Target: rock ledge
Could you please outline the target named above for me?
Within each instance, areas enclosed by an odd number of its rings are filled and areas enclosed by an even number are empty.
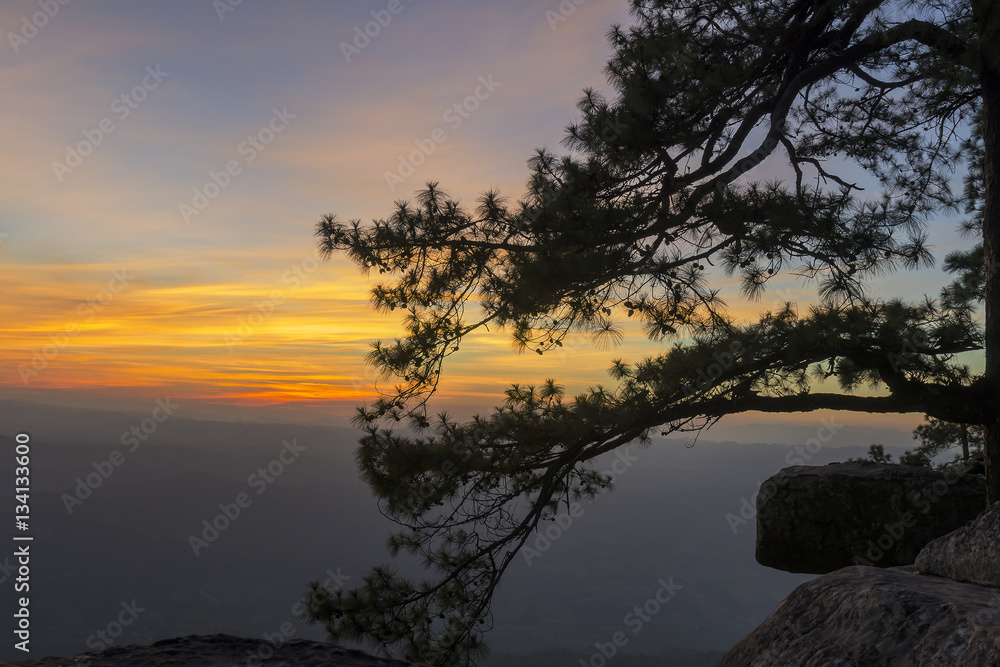
[[[719,667],[810,667],[824,665],[863,665],[867,667],[912,667],[922,666],[979,667],[995,664],[1000,653],[1000,591],[938,577],[915,574],[912,566],[887,569],[863,566],[851,566],[820,577],[798,587],[771,613],[764,623],[733,647],[719,663]]]
[[[1000,587],[1000,502],[997,502],[968,525],[929,543],[921,551],[916,560],[916,566],[922,573],[933,574],[951,579],[993,587]]]
[[[757,534],[756,559],[763,565],[791,572],[822,574],[847,566],[864,565],[887,567],[913,564],[922,547],[932,540],[947,534],[972,520],[987,507],[985,479],[979,476],[940,472],[916,466],[852,462],[815,466],[794,466],[783,469],[763,483],[756,501]]]

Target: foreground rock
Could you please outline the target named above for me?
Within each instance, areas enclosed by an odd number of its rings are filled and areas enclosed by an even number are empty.
[[[986,490],[984,477],[940,472],[923,467],[866,463],[833,463],[825,466],[795,466],[783,469],[763,483],[756,501],[757,523],[756,560],[763,565],[790,572],[822,574],[851,565],[897,566],[913,563],[923,546],[971,521],[986,508]]]
[[[969,525],[931,542],[925,546],[917,557],[915,567],[923,573],[941,576],[956,580],[1000,588],[1000,501],[981,514]]]
[[[821,577],[800,586],[781,603],[760,626],[729,651],[719,663],[719,667],[803,667],[820,665],[909,666],[934,666],[979,667],[996,664],[1000,653],[1000,591],[938,577],[913,574],[913,567],[883,569],[855,565]]]
[[[416,663],[379,658],[364,652],[313,641],[297,639],[275,645],[264,639],[254,639],[219,634],[208,636],[187,636],[160,641],[149,645],[131,645],[111,648],[99,653],[86,653],[75,657],[34,660],[16,664],[20,666],[39,667],[179,667],[253,667],[265,665],[269,667],[407,667]]]

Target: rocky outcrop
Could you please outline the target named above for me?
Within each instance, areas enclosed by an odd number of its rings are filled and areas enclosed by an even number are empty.
[[[931,542],[922,549],[916,560],[915,567],[923,573],[937,575],[955,580],[1000,588],[1000,501],[981,514],[970,524]]]
[[[923,546],[974,519],[986,506],[985,479],[979,476],[937,472],[923,467],[866,463],[833,463],[825,466],[795,466],[783,469],[762,484],[756,503],[757,521],[756,559],[763,565],[791,572],[822,574],[851,565],[897,566],[913,563]]]
[[[896,667],[920,666],[979,667],[996,664],[1000,653],[1000,591],[938,577],[914,574],[913,566],[887,569],[853,565],[798,586],[759,627],[730,650],[719,663],[719,667],[801,667],[827,665],[863,665],[867,667],[891,666]]]
[[[311,667],[407,667],[416,663],[379,658],[364,652],[309,640],[295,639],[276,644],[264,639],[254,639],[218,634],[209,636],[187,636],[160,641],[147,645],[132,645],[109,648],[101,652],[86,653],[75,657],[34,660],[16,664],[27,667],[174,667],[181,665],[188,667]]]

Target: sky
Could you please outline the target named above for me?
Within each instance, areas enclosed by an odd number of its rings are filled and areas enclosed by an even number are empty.
[[[343,257],[317,261],[313,227],[324,213],[368,221],[388,215],[394,203],[431,181],[467,205],[493,187],[515,200],[524,192],[527,160],[537,146],[557,149],[584,87],[608,88],[603,69],[610,52],[605,36],[611,23],[628,23],[627,3],[610,1],[352,0],[270,3],[259,0],[174,0],[160,3],[9,0],[0,5],[0,83],[6,103],[0,109],[0,230],[0,319],[0,397],[106,409],[130,408],[167,395],[201,406],[204,415],[241,419],[245,409],[282,408],[292,418],[323,414],[341,418],[376,393],[374,378],[362,361],[372,339],[393,337],[401,331],[398,315],[379,315],[369,308],[370,281]],[[604,381],[612,358],[637,359],[660,350],[632,330],[622,345],[609,351],[575,338],[559,355],[516,355],[503,333],[476,334],[449,360],[437,404],[479,411],[499,402],[506,385],[555,378],[573,392]],[[939,290],[939,272],[881,278],[885,292],[918,296]],[[809,299],[815,288],[785,281],[759,303],[736,306],[750,316],[785,298]],[[911,429],[920,416],[854,416],[858,423]],[[956,246],[952,219],[930,230],[939,256]],[[813,423],[816,416],[742,419]]]

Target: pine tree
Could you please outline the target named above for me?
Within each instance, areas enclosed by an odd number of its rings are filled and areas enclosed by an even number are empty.
[[[976,456],[981,457],[983,453],[983,427],[977,424],[954,423],[932,418],[928,418],[914,430],[913,437],[920,440],[921,444],[915,451],[916,455],[929,461],[938,455],[947,452],[956,447],[961,447],[962,452],[960,456],[956,456],[956,461],[967,461]]]
[[[973,425],[948,422],[930,417],[914,429],[913,438],[920,440],[920,445],[912,450],[906,450],[899,458],[899,463],[939,469],[954,469],[959,473],[978,467],[978,462],[973,462],[973,457],[981,459],[983,455],[983,429],[981,425]],[[869,447],[868,455],[860,459],[847,459],[851,461],[857,460],[878,463],[892,463],[892,455],[886,453],[883,444],[874,444]],[[933,461],[936,457],[957,447],[961,447],[962,453],[954,457],[952,461],[935,465]]]
[[[515,203],[490,190],[469,211],[433,184],[371,225],[324,216],[316,230],[323,253],[345,252],[364,270],[389,276],[371,292],[377,310],[405,312],[405,333],[394,341],[375,343],[367,361],[399,384],[355,417],[364,430],[357,461],[386,514],[403,525],[390,550],[418,555],[437,579],[415,583],[386,568],[375,569],[354,591],[331,593],[316,584],[307,599],[309,620],[324,622],[332,638],[361,639],[435,665],[470,664],[481,654],[493,590],[529,536],[578,498],[593,496],[611,482],[589,464],[595,457],[652,434],[702,429],[726,415],[749,411],[851,410],[873,413],[922,413],[946,422],[983,425],[990,502],[1000,500],[1000,419],[996,390],[1000,367],[1000,285],[996,265],[1000,243],[1000,3],[872,0],[632,1],[634,26],[610,29],[613,54],[607,68],[614,98],[587,89],[578,105],[579,120],[567,129],[565,156],[540,149],[531,160],[527,193]],[[581,330],[613,344],[627,319],[639,320],[649,338],[667,343],[662,354],[633,362],[615,361],[610,373],[615,386],[596,386],[570,400],[555,382],[514,386],[494,413],[465,422],[428,415],[427,403],[449,358],[471,331],[504,329],[520,349],[544,355]],[[886,272],[932,265],[924,227],[941,211],[962,211],[964,232],[982,237],[943,261],[956,279],[936,298],[914,303],[870,293],[867,281]],[[818,302],[802,309],[788,303],[748,323],[734,320],[711,280],[735,275],[746,299],[759,299],[770,281],[791,271],[814,281]],[[788,179],[759,183],[745,174],[766,159],[788,166]],[[955,355],[981,351],[986,373],[976,374]],[[964,187],[953,188],[956,170],[965,170]]]

